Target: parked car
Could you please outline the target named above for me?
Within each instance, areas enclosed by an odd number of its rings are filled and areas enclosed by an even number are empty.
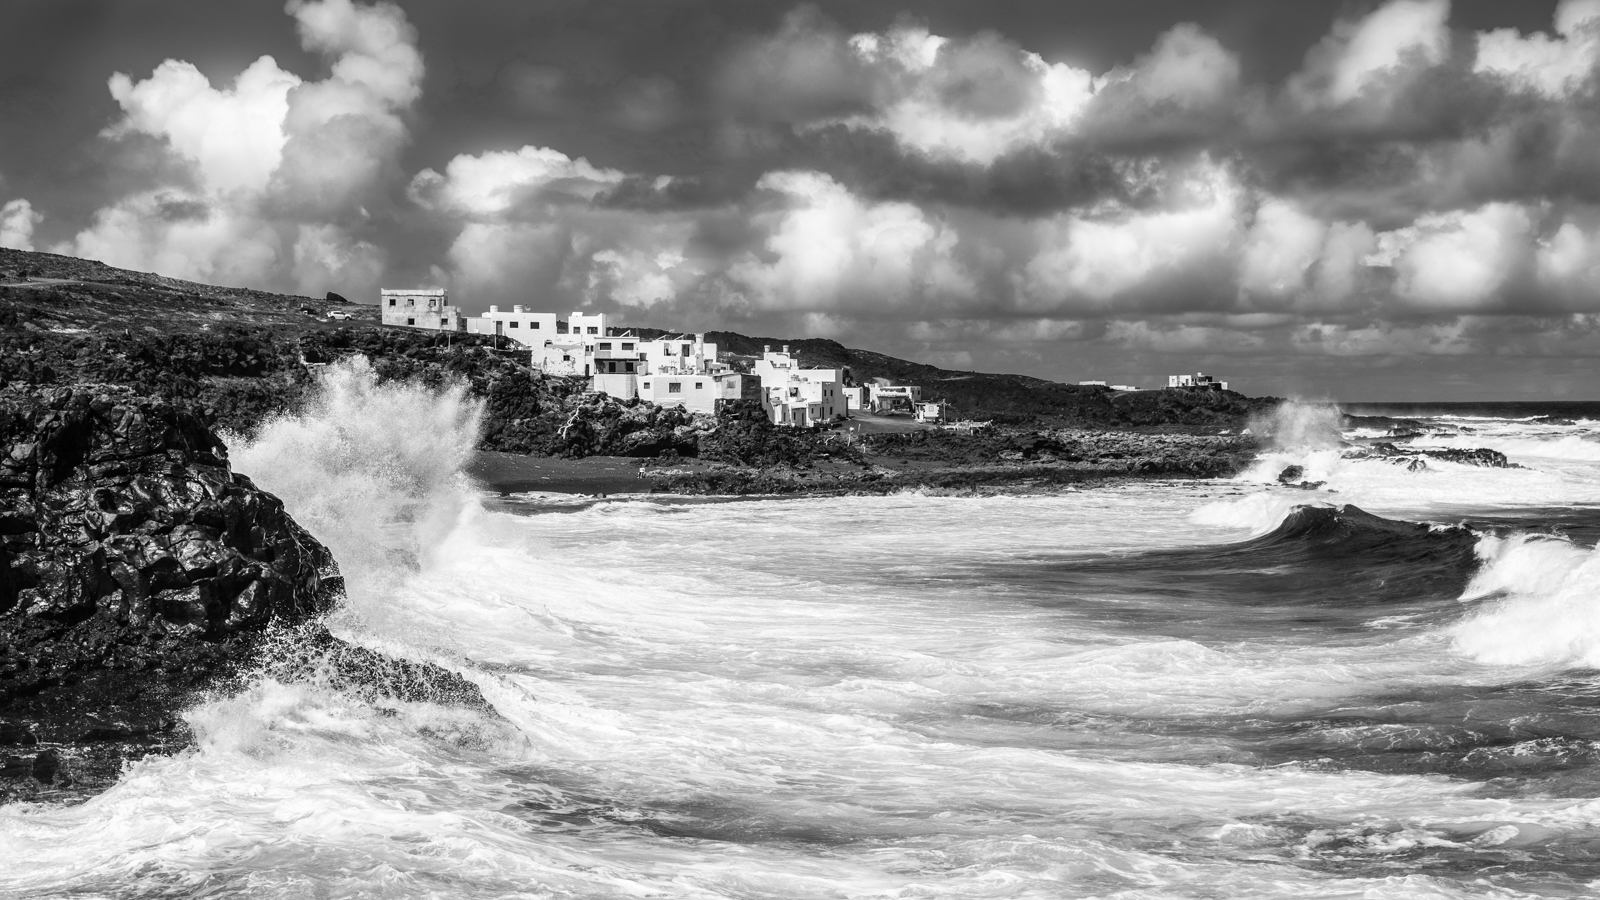
[[[351,313],[339,311],[328,312],[327,319],[331,321],[336,320],[351,320],[356,317]]]

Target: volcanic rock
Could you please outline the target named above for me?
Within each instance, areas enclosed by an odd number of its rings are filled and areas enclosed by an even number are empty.
[[[65,776],[105,776],[95,766],[118,764],[132,743],[150,749],[181,738],[176,711],[198,690],[248,657],[259,636],[271,625],[303,622],[329,610],[342,595],[343,585],[331,555],[284,512],[281,502],[229,468],[222,444],[190,410],[116,389],[12,389],[0,393],[0,717],[0,739],[9,744],[116,745],[110,750],[75,767],[57,760],[34,765],[34,778],[44,784]]]
[[[1279,483],[1288,485],[1298,483],[1303,480],[1304,472],[1303,467],[1296,465],[1292,465],[1287,467],[1278,475],[1277,479]]]

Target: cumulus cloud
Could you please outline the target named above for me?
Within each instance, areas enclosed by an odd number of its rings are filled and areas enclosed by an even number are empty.
[[[369,203],[379,202],[385,174],[408,135],[401,115],[420,95],[423,66],[414,30],[394,4],[359,5],[349,0],[291,0],[285,10],[295,18],[302,45],[330,61],[328,77],[309,81],[282,69],[270,55],[255,60],[228,85],[216,86],[191,63],[168,59],[141,81],[119,72],[110,77],[109,89],[124,115],[105,132],[113,140],[137,134],[159,140],[188,177],[128,194],[106,206],[63,250],[132,268],[198,280],[312,292],[335,288],[358,296],[373,289],[382,266],[382,250],[353,233],[365,227]]]
[[[0,247],[28,251],[33,250],[34,230],[42,220],[42,216],[33,210],[31,203],[26,199],[18,198],[9,201],[0,207]]]
[[[588,200],[623,179],[623,172],[598,168],[581,158],[575,160],[556,150],[541,147],[525,146],[517,151],[491,151],[476,155],[458,155],[448,163],[444,174],[426,168],[412,179],[409,194],[413,200],[424,207],[471,217],[490,217],[511,212],[519,206],[550,201],[554,192]]]
[[[1412,72],[1442,63],[1450,53],[1451,37],[1447,22],[1450,11],[1450,0],[1392,0],[1362,18],[1337,22],[1332,32],[1308,54],[1305,69],[1290,82],[1291,93],[1312,106],[1348,104],[1359,99],[1386,101]]]
[[[924,314],[942,298],[972,296],[972,280],[951,255],[958,237],[955,230],[910,203],[868,203],[823,173],[785,170],[764,175],[757,187],[779,196],[778,208],[755,213],[754,226],[767,234],[760,252],[750,252],[729,266],[728,277],[758,308],[814,311],[844,308],[869,313],[913,303]]]
[[[1592,76],[1600,56],[1600,0],[1561,0],[1554,17],[1554,36],[1541,32],[1526,36],[1514,29],[1497,29],[1478,36],[1474,68],[1476,72],[1505,78],[1516,86],[1534,90],[1547,96],[1559,98],[1581,89]]]

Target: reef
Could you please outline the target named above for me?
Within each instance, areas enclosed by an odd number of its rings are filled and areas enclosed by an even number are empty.
[[[1437,449],[1401,448],[1390,442],[1376,442],[1368,446],[1345,451],[1341,456],[1346,459],[1382,459],[1405,467],[1414,473],[1427,470],[1426,459],[1440,460],[1466,465],[1494,468],[1523,468],[1508,459],[1504,453],[1486,448],[1460,449],[1451,448]]]

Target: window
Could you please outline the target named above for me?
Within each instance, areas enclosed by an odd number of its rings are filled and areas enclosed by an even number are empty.
[[[388,305],[392,307],[396,306],[396,298],[389,298],[389,302]]]
[[[649,382],[644,382],[643,384],[643,388],[647,390],[651,387]]]
[[[691,355],[692,348],[692,344],[683,344],[682,349],[681,356],[687,357]]]
[[[625,372],[630,374],[635,372],[635,363],[631,362],[625,362]]]
[[[695,384],[695,390],[703,390],[703,382],[698,382],[698,380]]]
[[[682,393],[682,382],[669,382],[668,389],[668,393]]]
[[[440,325],[443,327],[449,325],[449,319],[446,317],[441,317],[440,321]]]
[[[635,349],[635,345],[631,343],[624,343],[620,346],[622,351],[632,351]]]
[[[609,342],[603,342],[598,345],[599,350],[606,351],[610,351],[612,348],[612,344]]]
[[[570,355],[563,354],[562,359],[563,362],[570,362],[571,360]]]
[[[509,322],[509,328],[519,328],[519,323],[513,320]]]
[[[406,323],[409,326],[415,325],[415,318],[407,318]]]
[[[539,329],[541,324],[537,321],[529,322],[531,329]]]
[[[598,327],[594,326],[588,326],[586,330],[586,334],[598,334]]]

